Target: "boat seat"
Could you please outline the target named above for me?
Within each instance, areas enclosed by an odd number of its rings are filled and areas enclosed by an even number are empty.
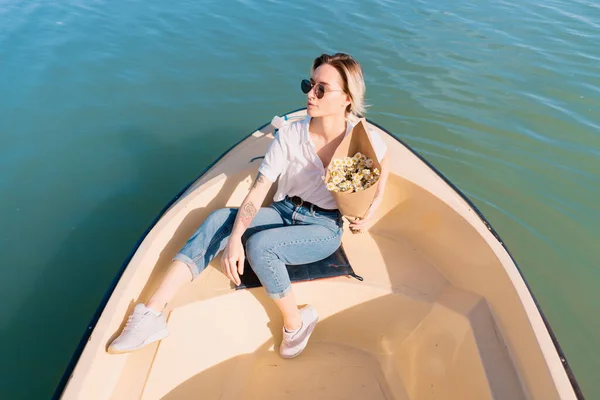
[[[342,245],[332,255],[322,260],[310,263],[298,265],[286,265],[291,282],[295,282],[308,281],[346,275],[350,276],[362,281],[362,277],[355,274]],[[240,276],[241,284],[236,286],[236,290],[251,288],[262,286],[259,280],[246,259],[245,263],[244,274]]]

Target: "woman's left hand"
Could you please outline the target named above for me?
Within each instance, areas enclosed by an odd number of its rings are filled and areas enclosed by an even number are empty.
[[[375,208],[374,210],[372,206],[367,213],[364,218],[355,220],[356,221],[351,222],[349,226],[351,230],[358,231],[361,233],[369,230],[375,221],[373,217],[375,213]]]
[[[361,233],[369,230],[375,222],[375,214],[382,202],[384,190],[387,182],[389,171],[387,153],[381,161],[381,175],[376,194],[374,199],[368,211],[363,219],[350,222],[349,228],[357,233]]]

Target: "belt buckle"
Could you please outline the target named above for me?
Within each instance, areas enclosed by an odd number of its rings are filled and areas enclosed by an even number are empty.
[[[299,198],[298,196],[294,196],[292,199],[293,205],[294,203],[297,207],[301,207],[302,206],[304,202],[303,199]],[[296,199],[300,199],[300,204],[296,203]]]

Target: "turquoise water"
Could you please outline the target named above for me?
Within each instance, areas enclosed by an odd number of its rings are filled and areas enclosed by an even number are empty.
[[[589,1],[554,0],[474,2],[462,1],[341,1],[332,6],[312,0],[293,5],[254,0],[214,2],[104,1],[23,2],[0,0],[0,265],[2,269],[0,322],[3,363],[0,398],[46,398],[51,394],[108,285],[137,240],[164,205],[218,155],[273,116],[303,106],[305,98],[298,88],[300,79],[307,76],[312,59],[322,52],[349,51],[364,65],[370,106],[368,117],[403,139],[457,185],[482,211],[511,250],[551,324],[588,399],[599,398],[600,271],[598,267],[600,171],[600,6]]]

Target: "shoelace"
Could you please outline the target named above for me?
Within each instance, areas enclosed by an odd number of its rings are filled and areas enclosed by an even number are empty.
[[[136,330],[139,326],[145,314],[137,313],[133,313],[133,314],[129,316],[126,325],[124,329],[124,331],[131,331]]]

